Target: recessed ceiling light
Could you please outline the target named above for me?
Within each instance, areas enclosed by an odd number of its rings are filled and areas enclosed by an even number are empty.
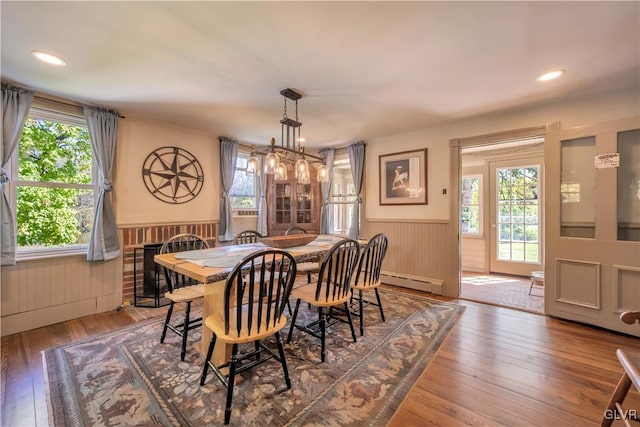
[[[61,58],[52,54],[42,51],[38,50],[34,50],[30,53],[35,57],[40,60],[47,63],[58,66],[65,66],[66,62]]]
[[[546,81],[550,80],[555,79],[561,76],[565,73],[565,70],[561,69],[557,69],[559,70],[554,70],[550,72],[543,74],[538,77],[537,76],[537,81]]]

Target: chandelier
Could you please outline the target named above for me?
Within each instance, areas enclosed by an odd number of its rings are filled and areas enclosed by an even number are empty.
[[[323,158],[318,156],[306,153],[301,143],[305,141],[301,136],[301,129],[302,125],[298,117],[298,100],[303,96],[292,89],[287,88],[280,92],[284,100],[283,116],[280,121],[281,127],[281,138],[279,146],[275,138],[271,138],[270,145],[253,151],[248,161],[247,168],[247,174],[254,174],[259,173],[259,160],[255,154],[264,154],[264,173],[274,176],[275,181],[288,180],[288,165],[293,165],[294,176],[299,184],[310,184],[310,163],[319,163],[317,170],[317,182],[329,182],[328,169]],[[287,113],[287,100],[295,101],[295,118],[289,117]]]

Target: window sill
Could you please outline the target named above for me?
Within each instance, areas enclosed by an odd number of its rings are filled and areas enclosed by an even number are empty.
[[[24,250],[16,253],[16,262],[21,262],[63,257],[72,256],[86,256],[88,248],[88,246],[76,246],[78,247],[44,249],[32,250]]]

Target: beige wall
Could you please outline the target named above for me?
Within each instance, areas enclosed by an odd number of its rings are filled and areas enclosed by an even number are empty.
[[[128,118],[120,121],[114,179],[114,204],[118,227],[152,224],[201,223],[219,220],[219,143],[217,135],[206,135],[182,128],[166,125],[160,122],[138,120]],[[196,198],[186,203],[174,205],[160,201],[148,192],[142,179],[142,167],[145,159],[153,150],[166,146],[176,146],[193,154],[201,163],[204,174],[203,188]]]
[[[543,125],[554,122],[561,122],[562,127],[571,127],[597,121],[628,117],[640,114],[640,92],[628,90],[616,93],[558,102],[543,106],[506,112],[464,120],[442,126],[367,141],[365,192],[366,190],[365,213],[367,219],[387,219],[391,218],[406,219],[449,219],[449,140],[454,139]],[[428,206],[379,206],[379,155],[415,149],[428,148]],[[442,195],[442,189],[447,189],[447,195]]]

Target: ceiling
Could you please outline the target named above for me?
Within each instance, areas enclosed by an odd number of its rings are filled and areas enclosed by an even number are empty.
[[[280,137],[279,121],[283,111],[282,89],[293,88],[304,96],[299,102],[299,116],[308,147],[338,146],[445,124],[462,118],[608,90],[638,89],[640,82],[640,2],[150,2],[1,2],[1,80],[88,104],[116,109],[128,117],[152,118],[247,143],[267,144],[271,137]],[[60,55],[68,64],[57,68],[37,61],[30,52],[36,48]],[[562,78],[547,82],[536,82],[537,75],[555,68],[567,70]]]

